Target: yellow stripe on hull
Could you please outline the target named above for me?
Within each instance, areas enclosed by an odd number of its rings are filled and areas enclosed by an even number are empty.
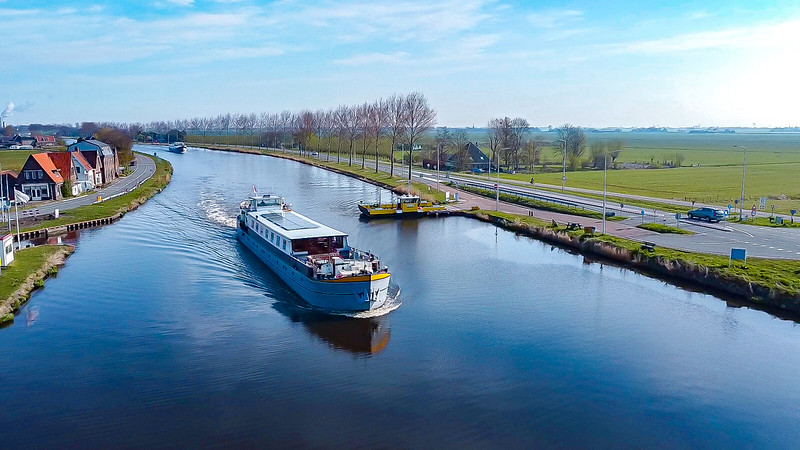
[[[363,282],[380,280],[391,276],[389,273],[381,273],[377,274],[367,275],[351,277],[346,277],[335,279],[325,279],[319,281],[326,282],[340,283],[347,282]]]

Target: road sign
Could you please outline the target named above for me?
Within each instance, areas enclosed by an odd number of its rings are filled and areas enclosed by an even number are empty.
[[[729,204],[728,207],[729,210],[733,208],[733,205]]]
[[[731,250],[729,264],[730,266],[730,261],[737,260],[741,260],[746,262],[746,249],[736,248],[732,248]]]
[[[645,214],[645,210],[641,210],[641,215],[644,216]]]
[[[756,216],[756,207],[755,204],[752,208],[751,212],[751,216],[754,217]]]
[[[498,187],[498,185],[496,184],[494,184],[494,188],[497,189]]]
[[[736,199],[734,200],[734,204],[737,204],[738,206],[739,201],[740,200]]]
[[[765,197],[760,197],[759,204],[759,209],[764,210],[766,206],[766,202],[767,198]]]
[[[681,214],[680,213],[676,213],[675,216],[675,218],[679,220],[681,218]]]
[[[566,176],[562,176],[562,181],[566,181]]]

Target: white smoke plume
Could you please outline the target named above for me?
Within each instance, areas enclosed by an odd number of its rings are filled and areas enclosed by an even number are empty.
[[[10,117],[13,113],[15,106],[13,102],[9,102],[4,110],[0,114],[0,118],[5,118]]]

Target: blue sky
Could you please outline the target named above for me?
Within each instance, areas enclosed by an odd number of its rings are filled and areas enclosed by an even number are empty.
[[[437,112],[440,126],[483,126],[490,118],[498,116],[524,117],[537,127],[570,123],[586,126],[800,126],[800,2],[723,1],[663,2],[606,1],[538,2],[477,0],[375,1],[342,2],[324,1],[173,0],[96,2],[0,0],[0,108],[11,101],[15,107],[7,123],[70,123],[82,121],[143,122],[236,113],[326,108],[369,101],[398,92],[423,91]]]

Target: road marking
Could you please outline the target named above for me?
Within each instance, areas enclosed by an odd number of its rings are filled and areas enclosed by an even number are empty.
[[[770,246],[769,249],[775,249],[775,247]]]
[[[783,248],[779,248],[776,250],[783,251],[785,250]]]

